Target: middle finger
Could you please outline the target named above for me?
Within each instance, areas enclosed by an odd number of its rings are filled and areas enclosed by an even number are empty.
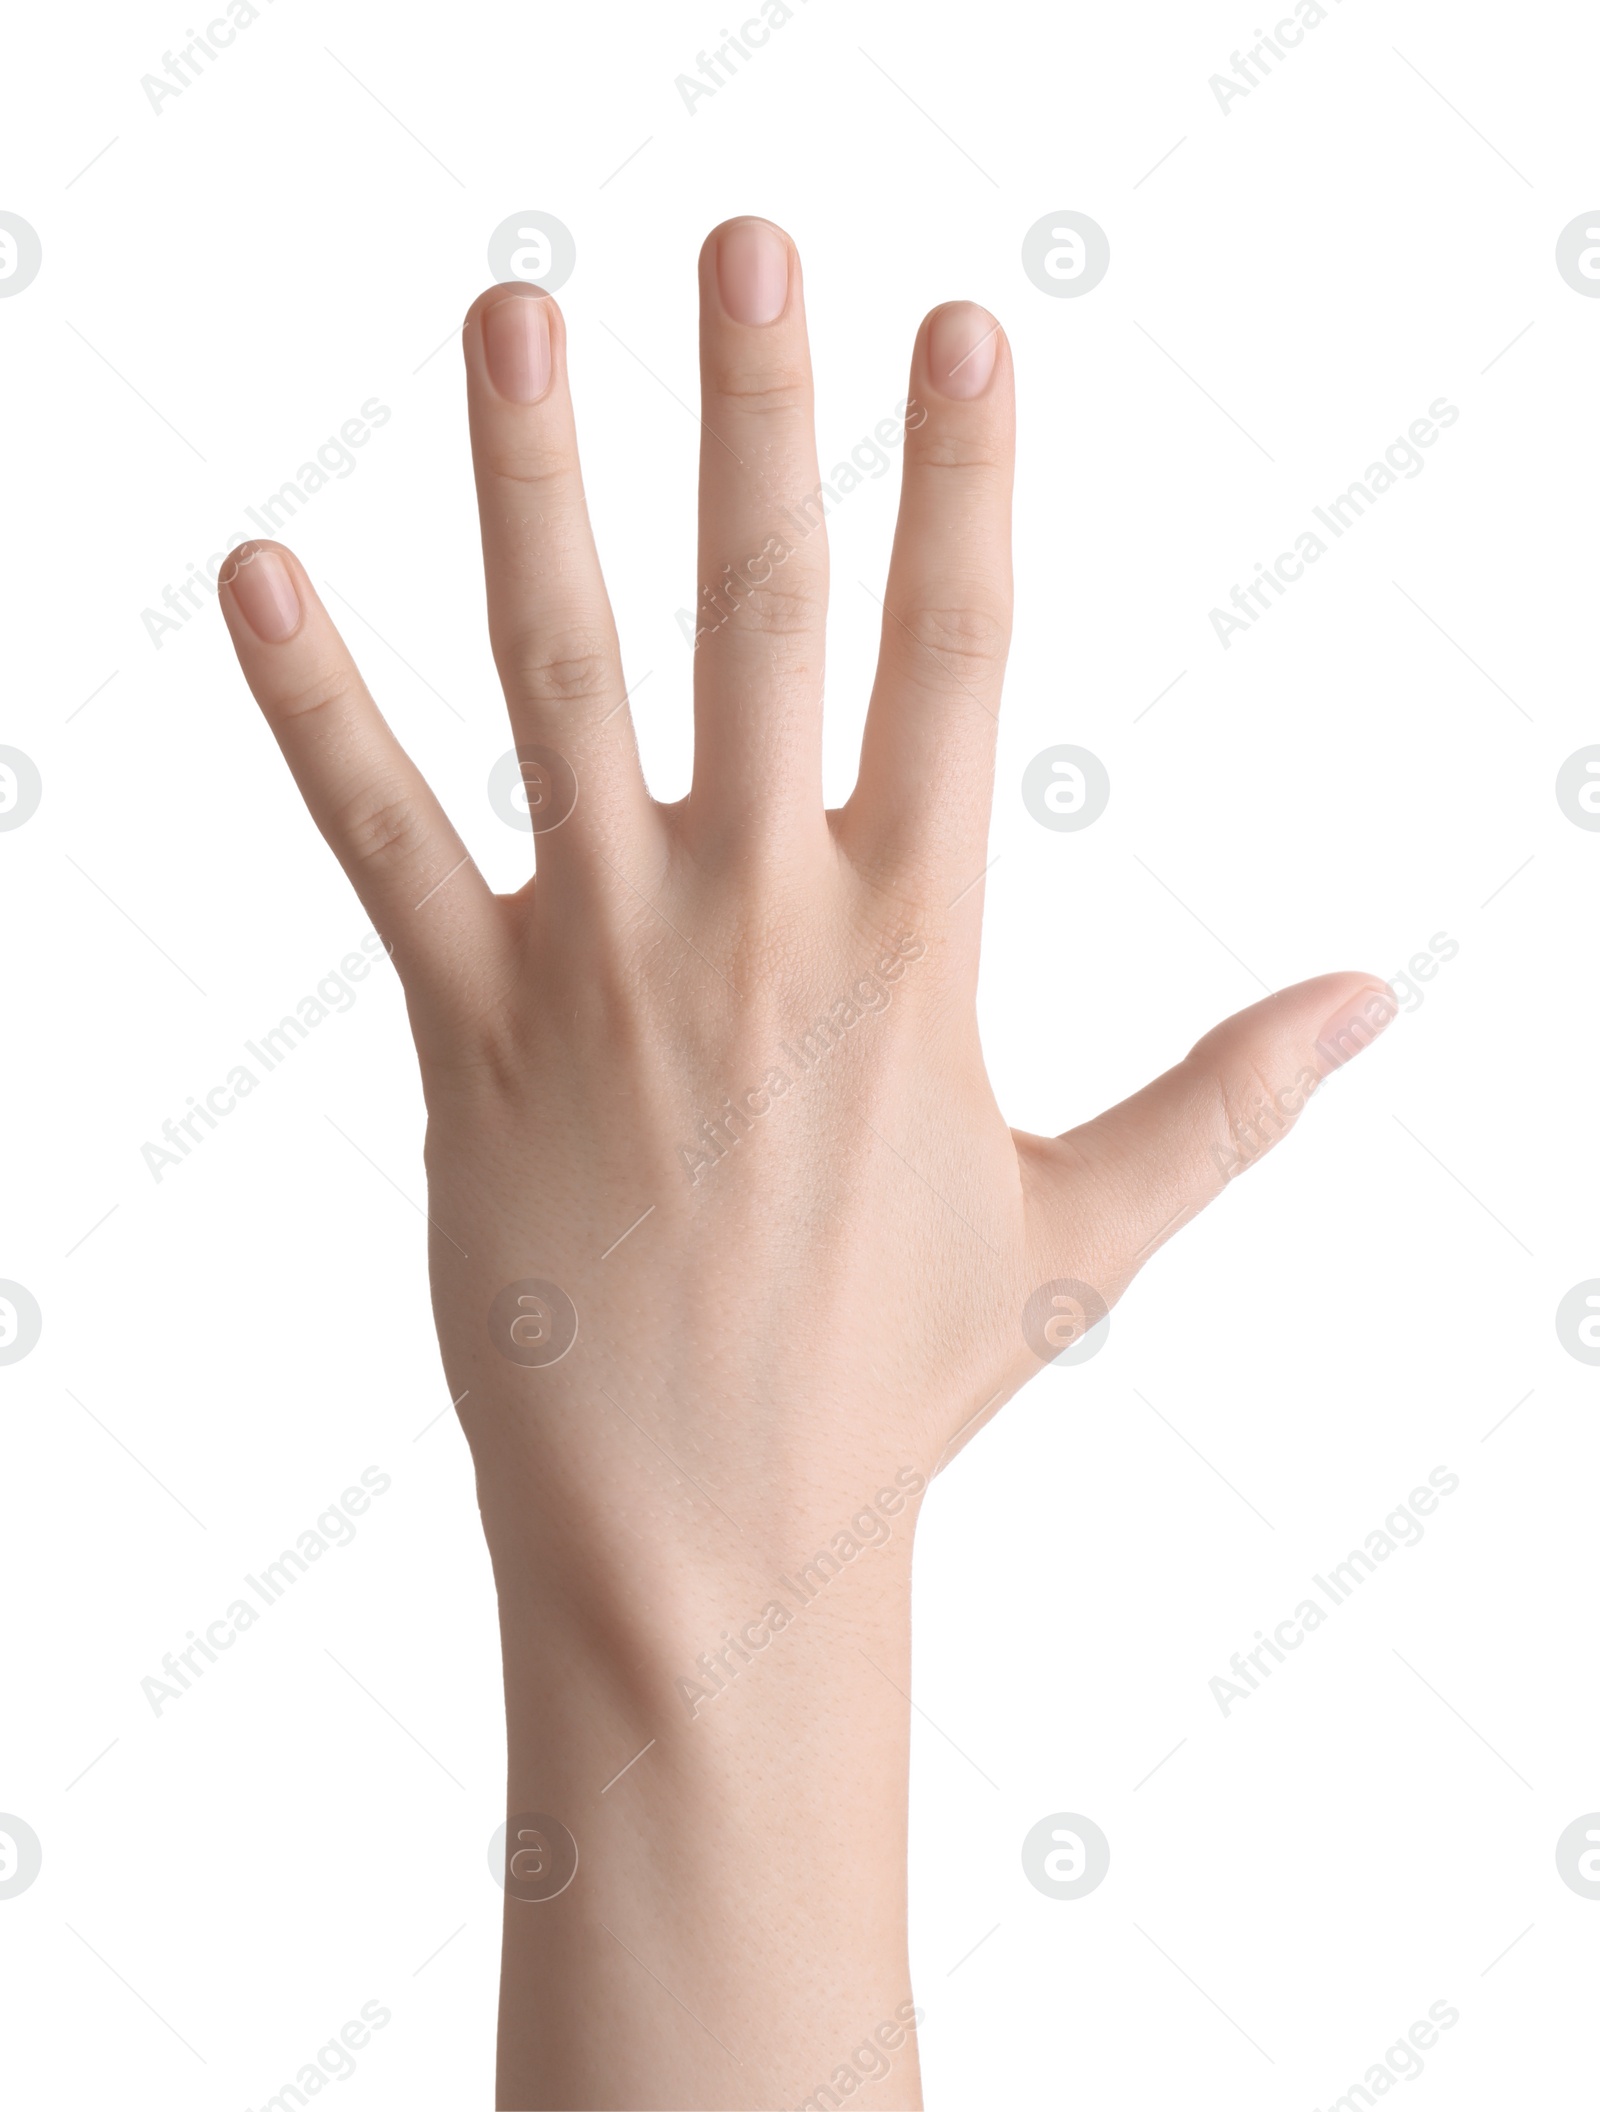
[[[813,430],[811,373],[797,251],[783,232],[765,220],[746,218],[727,222],[709,237],[700,258],[702,397],[698,582],[695,651],[696,767],[685,821],[704,847],[791,846],[798,835],[825,836],[821,786],[821,724],[827,548]]]

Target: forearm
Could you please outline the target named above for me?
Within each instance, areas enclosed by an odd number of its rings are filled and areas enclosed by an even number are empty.
[[[602,1598],[577,1581],[501,1588],[509,1735],[508,1813],[548,1815],[572,1836],[577,1872],[555,1898],[526,1898],[564,1877],[565,1840],[533,1851],[507,1886],[498,2101],[501,2107],[798,2107],[847,2062],[858,2081],[850,2101],[868,2108],[920,2105],[906,1945],[905,1869],[909,1716],[909,1524],[891,1543],[806,1569],[840,1524],[799,1523],[765,1559],[746,1557],[631,1607],[605,1554],[584,1557],[608,1572]]]

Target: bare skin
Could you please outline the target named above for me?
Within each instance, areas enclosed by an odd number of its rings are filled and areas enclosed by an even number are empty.
[[[798,254],[769,222],[734,220],[703,249],[699,581],[722,589],[695,652],[696,770],[685,801],[654,803],[640,772],[612,619],[586,519],[558,307],[530,289],[496,285],[473,304],[463,335],[493,647],[538,826],[536,882],[497,897],[380,715],[299,562],[278,544],[246,544],[225,569],[221,601],[244,673],[307,801],[401,973],[426,1090],[431,1282],[445,1369],[471,1449],[501,1604],[513,1870],[506,1901],[497,2103],[501,2108],[796,2106],[849,2064],[861,2108],[920,2105],[905,1900],[911,1542],[919,1492],[1044,1360],[1080,1337],[1158,1247],[1291,1125],[1314,1085],[1393,1016],[1379,978],[1339,973],[1294,986],[1228,1020],[1133,1098],[1056,1140],[1008,1130],[985,1076],[974,1007],[996,722],[1010,619],[1011,356],[1000,326],[966,302],[935,310],[917,334],[907,398],[902,500],[858,785],[844,808],[825,812],[820,784],[826,536],[784,526],[818,481]]]

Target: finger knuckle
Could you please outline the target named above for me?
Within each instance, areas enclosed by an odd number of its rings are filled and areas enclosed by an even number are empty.
[[[351,669],[335,667],[314,670],[293,681],[273,699],[272,716],[283,722],[307,720],[322,712],[337,709],[354,701],[360,694],[359,679]]]
[[[915,657],[929,656],[959,673],[988,674],[1004,661],[1010,639],[1008,614],[994,602],[973,592],[958,591],[919,599],[906,609],[893,612]]]
[[[825,597],[821,590],[797,576],[760,585],[741,601],[732,620],[734,628],[752,631],[767,639],[814,638],[825,623]]]
[[[809,416],[812,399],[811,379],[802,369],[781,364],[729,362],[712,371],[713,393],[741,411],[760,418]]]
[[[530,490],[535,496],[544,496],[570,488],[577,480],[577,463],[570,450],[530,437],[513,441],[501,439],[488,462],[491,477],[516,488],[523,504]]]
[[[1205,1074],[1218,1132],[1236,1163],[1248,1163],[1263,1154],[1292,1127],[1296,1110],[1287,1104],[1281,1087],[1274,1087],[1256,1064],[1242,1057],[1220,1067],[1213,1067]]]
[[[351,861],[366,870],[406,862],[419,849],[421,832],[414,806],[398,787],[389,784],[364,788],[360,796],[348,802],[338,819],[337,834]]]
[[[994,444],[977,435],[957,429],[936,429],[930,425],[912,435],[908,441],[908,450],[917,469],[936,472],[953,471],[964,473],[978,481],[988,477],[1000,478],[1006,471],[1006,458]]]
[[[515,637],[500,657],[507,689],[520,701],[545,709],[608,700],[619,687],[615,656],[610,641],[595,631],[578,628],[552,633],[537,633]]]

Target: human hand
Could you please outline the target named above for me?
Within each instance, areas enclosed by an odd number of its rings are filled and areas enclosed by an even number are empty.
[[[1096,1321],[1161,1244],[1291,1124],[1316,1082],[1393,1016],[1380,980],[1346,973],[1299,984],[1230,1019],[1133,1098],[1057,1140],[1010,1132],[987,1084],[974,998],[996,724],[1010,616],[1011,359],[1003,331],[970,303],[935,309],[912,353],[902,498],[857,788],[842,810],[824,812],[820,770],[826,539],[821,523],[798,255],[768,222],[733,220],[703,249],[699,582],[713,590],[695,657],[695,771],[688,797],[664,808],[645,789],[579,474],[560,310],[529,288],[496,285],[472,307],[463,334],[493,648],[535,817],[538,879],[498,898],[380,716],[298,560],[275,544],[246,544],[223,572],[222,605],[250,688],[403,978],[426,1093],[431,1275],[444,1367],[471,1447],[501,1602],[514,1813],[551,1814],[578,1844],[580,1874],[554,1898],[508,1901],[499,2101],[505,2105],[797,2103],[905,2002],[904,1861],[910,1511],[879,1496],[915,1494],[1027,1377]],[[859,2088],[862,2105],[917,2102],[914,2042]],[[833,1566],[808,1596],[793,1581],[826,1548]],[[827,1875],[851,1872],[845,1910]]]

